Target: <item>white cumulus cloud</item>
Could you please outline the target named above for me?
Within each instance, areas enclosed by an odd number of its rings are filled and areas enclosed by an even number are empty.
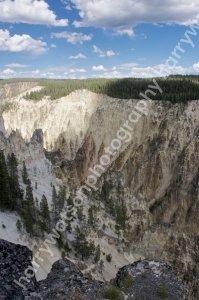
[[[1,0],[0,3],[0,21],[2,22],[17,23],[40,24],[44,25],[61,26],[67,26],[68,24],[68,20],[66,19],[57,20],[57,17],[53,11],[49,9],[49,6],[47,2],[43,0]]]
[[[56,48],[57,46],[55,44],[51,44],[51,48]]]
[[[119,34],[127,34],[132,37],[134,34],[133,28],[140,23],[151,23],[155,24],[162,23],[169,24],[173,23],[183,25],[190,25],[199,21],[199,0],[194,0],[190,1],[184,0],[166,0],[162,1],[158,0],[150,0],[152,1],[144,0],[115,0],[113,5],[113,0],[71,0],[75,6],[79,11],[79,16],[81,17],[81,21],[74,21],[74,25],[77,27],[85,27],[92,26],[102,28],[110,28],[115,30]]]
[[[35,40],[31,37],[30,36],[25,34],[21,35],[14,34],[11,38],[9,31],[0,29],[0,51],[5,51],[16,52],[27,51],[32,52],[36,54],[40,54],[46,51],[47,49],[47,44],[44,42],[40,40]]]
[[[104,65],[101,65],[97,66],[93,66],[92,70],[95,71],[106,71],[107,69],[102,66]]]
[[[163,64],[160,64],[155,66],[149,67],[134,67],[131,69],[130,76],[133,77],[147,78],[148,77],[160,77],[167,76],[171,74],[180,74],[184,75],[189,73],[190,72],[190,68],[187,69],[180,66],[172,67],[167,68],[167,66]]]
[[[81,33],[72,32],[64,31],[65,32],[56,33],[52,33],[51,35],[52,39],[53,37],[56,38],[64,38],[68,41],[67,42],[74,44],[80,43],[81,44],[85,41],[90,41],[92,38],[92,34],[86,35],[85,35]]]
[[[117,35],[124,35],[125,34],[131,37],[135,36],[134,30],[130,28],[128,29],[118,29],[116,32]]]
[[[93,47],[94,51],[92,52],[100,54],[99,55],[99,57],[104,57],[108,56],[108,57],[117,55],[119,54],[114,53],[114,51],[113,50],[103,51],[95,45]]]
[[[42,78],[67,79],[73,79],[77,78],[79,79],[87,77],[102,78],[115,78],[138,77],[143,78],[162,77],[167,76],[170,74],[183,74],[181,75],[190,74],[198,74],[199,70],[199,62],[197,62],[187,68],[180,66],[166,68],[168,67],[164,64],[161,64],[148,67],[141,67],[132,63],[124,64],[121,70],[121,65],[115,66],[111,68],[107,69],[101,65],[93,67],[93,71],[99,71],[95,73],[93,72],[91,74],[86,73],[86,70],[82,69],[70,69],[66,66],[52,66],[46,69],[40,70],[29,70],[23,71],[19,70],[18,72],[13,70],[12,68],[8,68],[0,72],[0,78],[36,78]],[[89,74],[87,76],[85,74]]]
[[[199,62],[193,65],[193,71],[198,72],[199,72]]]
[[[11,70],[13,69],[7,68],[9,69],[5,69],[2,73],[6,75],[16,74],[15,73],[15,71]]]
[[[96,67],[92,70],[97,71],[104,71],[103,73],[99,73],[99,75],[93,75],[93,77],[100,78],[123,78],[127,77],[146,78],[159,77],[163,77],[167,76],[171,74],[180,74],[184,75],[189,74],[198,74],[199,70],[199,62],[198,62],[187,68],[181,67],[183,66],[170,67],[168,68],[165,64],[161,64],[153,66],[147,67],[140,67],[133,63],[129,63],[121,65],[117,67],[116,66],[108,70],[102,70],[103,66]]]
[[[80,53],[78,55],[74,56],[69,56],[69,59],[86,59],[86,56]]]

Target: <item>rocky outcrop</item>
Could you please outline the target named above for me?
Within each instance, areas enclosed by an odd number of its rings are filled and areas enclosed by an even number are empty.
[[[27,247],[13,244],[3,240],[0,240],[0,300],[20,300],[24,299],[23,288],[19,285],[24,284],[24,280],[19,278],[24,278],[25,274],[27,268],[32,267],[31,261],[32,259],[32,253]],[[34,291],[36,288],[36,280],[33,275],[29,282],[25,281],[27,292]]]
[[[82,300],[104,299],[103,295],[103,291],[106,285],[102,282],[88,279],[89,278],[84,277],[81,271],[77,269],[75,265],[68,260],[64,259],[58,261],[54,263],[50,273],[47,277],[47,279],[39,282],[39,287],[35,294],[30,293],[30,299],[40,300],[43,299],[47,300],[54,299],[61,300],[67,299],[67,300],[71,299],[75,299]]]
[[[39,287],[35,294],[30,298],[35,300],[44,299],[49,300],[53,299],[64,300],[84,300],[82,299],[88,300],[113,299],[106,297],[105,291],[114,285],[119,290],[120,296],[114,299],[129,300],[134,299],[152,300],[157,300],[161,299],[160,293],[162,292],[167,299],[172,300],[188,300],[188,289],[186,285],[179,281],[173,272],[171,267],[166,262],[157,260],[147,260],[136,262],[131,265],[128,265],[121,268],[117,274],[115,279],[111,280],[111,284],[88,279],[77,269],[73,263],[66,259],[62,259],[54,264],[51,271],[46,280],[39,282]]]
[[[0,84],[0,99],[5,99],[14,97],[36,86],[38,84],[35,82],[16,82],[18,83]]]
[[[158,295],[160,289],[164,287],[164,291],[167,295],[167,298],[171,300],[187,300],[188,288],[181,282],[177,278],[168,264],[162,261],[154,260],[147,260],[136,262],[131,265],[128,265],[120,269],[115,279],[113,279],[111,284],[89,279],[83,275],[81,271],[71,262],[67,259],[60,260],[54,263],[51,271],[48,275],[46,279],[37,283],[35,279],[34,275],[29,277],[29,282],[25,281],[25,289],[21,286],[15,283],[16,281],[24,284],[22,277],[27,279],[32,267],[31,261],[32,257],[31,251],[26,247],[10,243],[3,240],[0,240],[0,294],[0,300],[21,300],[25,299],[34,300],[49,300],[53,299],[62,300],[98,300],[107,299],[104,292],[113,285],[118,288],[120,295],[119,299],[124,299],[128,300],[132,299],[157,300],[161,299]]]
[[[55,183],[55,176],[53,171],[51,162],[46,158],[43,147],[43,133],[41,129],[38,129],[34,131],[32,136],[28,143],[23,139],[19,130],[13,131],[8,135],[4,127],[4,122],[0,113],[0,150],[3,150],[6,157],[13,152],[17,158],[18,164],[19,175],[21,175],[21,170],[24,161],[27,167],[29,176],[32,181],[32,183],[37,182],[43,182],[47,181],[46,183],[50,186],[51,183]]]
[[[184,299],[188,300],[188,289],[186,285],[179,281],[172,270],[171,266],[165,262],[160,260],[143,260],[121,268],[117,274],[115,281],[116,286],[121,288],[126,287],[126,292],[124,293],[128,295],[127,299],[133,299],[158,300],[161,298],[166,298],[170,300]],[[133,278],[134,282],[133,281],[131,286],[126,278],[129,278],[129,276]]]

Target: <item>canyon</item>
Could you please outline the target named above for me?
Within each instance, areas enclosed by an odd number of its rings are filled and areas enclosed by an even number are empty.
[[[112,162],[98,181],[98,191],[93,191],[89,196],[89,200],[85,202],[84,209],[85,213],[94,202],[97,206],[98,227],[87,227],[86,231],[89,237],[99,242],[102,250],[112,252],[116,266],[110,268],[106,265],[103,277],[91,271],[93,278],[110,280],[116,274],[116,270],[126,264],[142,259],[157,259],[164,260],[170,263],[178,277],[188,284],[190,292],[189,299],[198,299],[199,293],[198,282],[199,266],[198,262],[199,244],[199,202],[198,191],[199,173],[198,169],[199,157],[199,102],[195,100],[184,103],[173,104],[166,101],[149,101],[147,117],[142,114],[138,122],[132,125],[132,139],[127,144],[124,140],[117,155],[112,158]],[[93,168],[99,161],[104,152],[104,147],[108,147],[116,136],[118,130],[128,119],[139,100],[114,99],[105,95],[95,94],[86,90],[78,90],[65,97],[52,101],[47,97],[39,101],[26,100],[22,97],[26,92],[42,88],[35,83],[16,83],[2,91],[3,98],[9,105],[9,109],[4,110],[0,119],[0,149],[7,153],[15,152],[21,169],[24,158],[27,163],[28,171],[32,182],[40,182],[41,194],[45,189],[49,204],[51,200],[50,183],[57,184],[61,182],[67,185],[68,193],[73,193],[83,184],[90,173],[89,168]],[[126,208],[127,214],[125,229],[121,231],[119,238],[114,229],[116,224],[114,218],[106,212],[103,203],[111,200],[115,203],[119,203]],[[105,195],[103,191],[108,184],[108,188]],[[101,230],[104,223],[107,230]]]

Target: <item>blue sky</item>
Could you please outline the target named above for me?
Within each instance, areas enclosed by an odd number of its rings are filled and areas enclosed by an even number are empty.
[[[195,34],[189,34],[190,42],[181,42],[182,52],[178,51],[175,64],[172,68],[168,60],[175,47],[182,39],[187,40],[185,36],[186,31],[191,30],[189,26],[195,24],[199,24],[199,4],[198,0],[187,1],[183,0],[167,0],[163,1],[155,0],[70,0],[0,0],[0,78],[25,77],[52,78],[94,78],[149,77],[172,74],[199,74],[199,25],[195,30]]]

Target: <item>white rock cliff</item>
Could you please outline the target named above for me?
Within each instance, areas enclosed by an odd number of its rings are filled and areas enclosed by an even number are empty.
[[[198,280],[196,275],[199,271],[197,255],[199,248],[198,244],[199,210],[199,196],[198,191],[199,173],[198,169],[199,159],[199,101],[191,101],[186,104],[173,104],[163,101],[152,101],[148,106],[148,116],[142,115],[137,123],[131,125],[133,129],[131,141],[127,143],[123,141],[120,151],[106,172],[106,178],[112,181],[113,187],[108,196],[117,201],[122,200],[127,209],[129,218],[126,224],[126,229],[122,236],[125,241],[125,246],[119,252],[134,257],[153,257],[170,261],[179,276],[187,281],[191,287],[191,294],[190,299],[197,299],[198,287]],[[50,165],[45,159],[41,148],[35,146],[40,138],[39,131],[31,138],[35,130],[42,129],[44,139],[44,148],[49,152],[56,153],[57,157],[52,164],[57,175],[69,184],[73,182],[73,188],[84,182],[89,173],[88,169],[98,163],[104,148],[109,146],[112,140],[116,138],[118,129],[125,123],[138,100],[125,100],[113,99],[105,95],[98,95],[82,89],[60,99],[52,101],[47,98],[37,102],[25,100],[20,95],[8,101],[15,103],[10,109],[2,113],[6,131],[11,135],[13,142],[17,146],[20,134],[27,144],[21,141],[17,149],[12,148],[17,152],[25,151],[27,160],[32,161],[37,160],[38,171],[40,167],[40,157],[43,162],[41,168],[45,167],[44,173],[40,170],[35,175],[42,174],[51,172]],[[112,224],[113,228],[115,223],[102,209],[99,213],[101,224]],[[0,146],[10,150],[9,142],[1,137]],[[103,180],[99,181],[99,187],[103,185]],[[94,231],[90,233],[96,238]],[[12,135],[12,130],[18,130]],[[33,164],[29,167],[34,170]]]

